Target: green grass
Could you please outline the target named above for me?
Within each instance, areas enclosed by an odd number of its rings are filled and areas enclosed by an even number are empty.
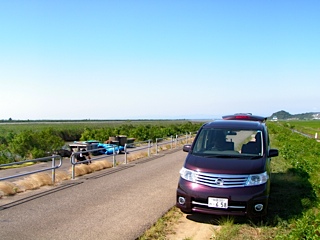
[[[320,120],[309,120],[304,121],[300,120],[301,121],[285,121],[281,123],[287,126],[300,132],[304,133],[312,137],[314,137],[317,132],[318,135],[318,139],[320,139]]]
[[[240,228],[239,229],[239,225],[235,225],[234,223],[235,219],[236,218],[227,216],[228,217],[221,217],[218,221],[217,219],[217,224],[222,227],[213,231],[213,233],[214,239],[221,240],[227,240],[234,237],[238,236]]]

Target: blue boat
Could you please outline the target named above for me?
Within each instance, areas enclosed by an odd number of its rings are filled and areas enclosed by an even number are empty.
[[[98,141],[94,140],[90,140],[81,142],[76,141],[72,144],[68,144],[71,149],[75,149],[73,151],[77,152],[81,150],[81,149],[85,149],[86,151],[91,150],[95,150],[97,151],[92,151],[92,155],[99,155],[103,154],[112,155],[115,151],[115,154],[118,154],[125,150],[123,146],[119,146],[116,144],[112,144],[102,143]]]
[[[119,154],[120,152],[124,151],[124,147],[123,146],[119,146],[115,144],[109,144],[103,143],[99,143],[97,147],[98,147],[99,151],[103,154],[112,155],[115,151],[115,154]]]

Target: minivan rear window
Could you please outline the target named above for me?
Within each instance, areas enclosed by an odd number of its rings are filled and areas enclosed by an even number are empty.
[[[243,156],[244,157],[252,156],[253,157],[258,156],[262,156],[264,151],[263,148],[263,138],[261,130],[235,129],[228,129],[206,128],[202,128],[195,142],[193,147],[192,154],[205,156],[206,155],[220,156],[239,157]]]

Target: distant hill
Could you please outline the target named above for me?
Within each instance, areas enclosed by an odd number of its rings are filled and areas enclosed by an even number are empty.
[[[273,119],[277,118],[279,120],[295,120],[293,119],[301,120],[305,120],[320,119],[320,113],[318,112],[313,112],[297,114],[290,114],[290,113],[283,110],[276,112],[272,114],[269,118],[269,119]]]

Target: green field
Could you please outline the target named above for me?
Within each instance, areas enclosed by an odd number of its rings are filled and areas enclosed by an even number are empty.
[[[306,121],[302,120],[296,120],[292,121],[286,121],[280,122],[290,128],[291,128],[308,135],[312,137],[314,137],[316,133],[319,135],[320,135],[320,120],[310,120]],[[318,139],[320,139],[320,136],[318,136]]]
[[[0,122],[0,135],[5,134],[9,132],[18,133],[22,131],[30,130],[35,131],[40,131],[49,128],[53,128],[56,130],[82,130],[86,128],[103,128],[107,127],[114,128],[118,127],[122,125],[135,125],[133,126],[142,125],[157,125],[162,124],[160,125],[180,124],[188,122],[188,120],[94,120],[80,120],[78,121],[4,121]]]

